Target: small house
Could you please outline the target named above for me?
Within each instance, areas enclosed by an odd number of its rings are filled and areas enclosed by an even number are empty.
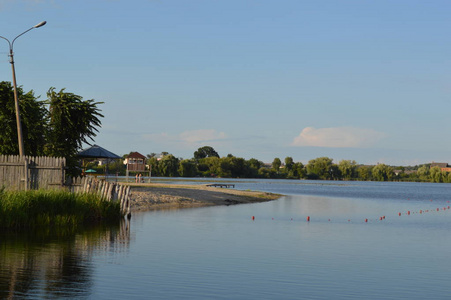
[[[446,163],[440,163],[432,162],[430,167],[432,168],[433,167],[439,167],[441,171],[450,172],[451,172],[451,166]]]
[[[124,161],[124,164],[128,165],[127,166],[127,173],[130,172],[141,172],[146,171],[146,157],[138,152],[131,152],[128,156]]]

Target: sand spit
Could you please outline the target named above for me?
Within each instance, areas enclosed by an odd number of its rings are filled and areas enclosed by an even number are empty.
[[[206,185],[190,185],[149,183],[144,183],[142,184],[131,184],[131,206],[132,212],[149,210],[174,209],[221,205],[229,205],[264,202],[279,199],[281,195],[271,193],[251,191],[242,191],[226,188],[207,187]]]

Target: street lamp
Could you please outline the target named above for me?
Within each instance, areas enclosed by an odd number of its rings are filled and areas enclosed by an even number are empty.
[[[47,21],[43,21],[34,26],[15,37],[11,43],[6,37],[0,36],[0,37],[8,42],[10,50],[9,55],[12,68],[12,72],[14,92],[16,119],[18,137],[19,153],[20,156],[24,156],[23,138],[22,133],[22,128],[20,115],[19,110],[19,103],[17,89],[15,70],[14,63],[14,59],[13,48],[15,40],[32,29],[41,27],[45,25]]]

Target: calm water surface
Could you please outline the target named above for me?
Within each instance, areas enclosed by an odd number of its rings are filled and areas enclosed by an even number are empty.
[[[333,182],[246,180],[235,180],[236,188],[268,191],[287,195],[279,200],[258,204],[150,212],[134,214],[130,222],[114,228],[103,228],[66,236],[1,235],[0,258],[0,298],[22,299],[53,298],[105,299],[397,299],[449,299],[451,292],[451,261],[449,257],[451,242],[451,210],[447,210],[451,196],[451,184]]]

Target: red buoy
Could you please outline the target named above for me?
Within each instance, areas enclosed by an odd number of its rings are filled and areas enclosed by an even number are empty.
[[[399,212],[398,215],[401,216],[401,212]]]
[[[252,220],[255,220],[255,216],[252,216]]]
[[[307,220],[309,223],[310,219],[310,216],[307,216]]]
[[[365,219],[365,222],[368,222],[368,219]]]

